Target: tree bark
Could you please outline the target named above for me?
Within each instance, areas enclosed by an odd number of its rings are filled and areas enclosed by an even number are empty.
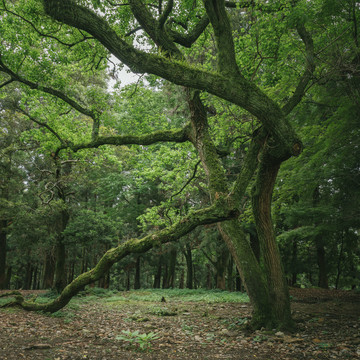
[[[260,242],[262,258],[264,259],[265,272],[271,303],[271,307],[279,327],[287,328],[293,326],[291,317],[290,302],[288,288],[281,261],[279,250],[276,242],[271,214],[271,202],[273,189],[281,161],[272,157],[266,148],[262,155],[260,164],[255,183],[252,192],[252,205],[258,236]]]
[[[174,248],[173,247],[170,251],[169,263],[168,272],[168,280],[167,282],[168,288],[175,288],[176,272],[176,266],[177,254],[177,250]]]
[[[51,289],[53,286],[54,277],[55,269],[55,263],[53,255],[51,251],[47,251],[45,257],[45,261],[43,279],[42,288],[45,289]]]
[[[140,281],[141,267],[141,258],[139,255],[136,259],[135,270],[134,287],[134,289],[140,289],[141,287]]]
[[[191,289],[193,289],[193,270],[192,251],[190,245],[187,243],[185,246],[185,253],[184,251],[186,262],[186,266],[187,270],[186,277],[186,288]]]
[[[6,266],[7,245],[7,236],[6,232],[7,226],[7,220],[0,220],[0,289],[5,289],[7,285]]]
[[[284,322],[284,314],[272,310],[274,305],[268,287],[269,283],[265,281],[265,277],[253,251],[240,224],[237,220],[230,220],[218,223],[218,227],[223,238],[235,262],[253,306],[253,314],[252,323],[254,327],[274,327],[281,326]],[[223,169],[215,147],[210,137],[208,130],[207,116],[203,105],[197,92],[193,93],[189,91],[188,96],[188,100],[191,116],[191,122],[193,130],[192,141],[198,152],[208,179],[210,192],[210,197],[213,202],[220,194],[228,194],[229,191]],[[249,152],[247,158],[244,162],[241,174],[239,175],[232,191],[236,200],[240,203],[257,165],[258,152],[262,145],[255,143]],[[277,287],[272,291],[278,291],[281,289]],[[279,300],[283,296],[278,296]],[[290,311],[287,315],[291,316]]]
[[[327,271],[326,260],[326,254],[325,250],[324,245],[317,241],[316,246],[317,255],[318,271],[319,271],[318,286],[322,288],[327,289],[329,288],[328,283]]]
[[[154,277],[154,281],[153,288],[160,288],[161,280],[162,269],[163,257],[161,254],[159,257],[159,260],[155,276]]]

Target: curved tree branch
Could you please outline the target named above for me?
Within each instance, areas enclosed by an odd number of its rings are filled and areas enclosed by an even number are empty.
[[[190,48],[192,44],[196,41],[206,28],[210,22],[208,17],[207,16],[203,16],[190,33],[186,34],[181,34],[178,32],[170,29],[168,30],[174,42],[185,47],[186,47]]]
[[[32,89],[36,89],[44,92],[54,96],[62,100],[81,113],[92,118],[95,119],[99,116],[96,113],[83,107],[75,101],[60,91],[49,87],[43,86],[34,82],[30,81],[15,73],[10,68],[6,66],[2,60],[0,54],[0,71],[9,74],[13,80],[22,83],[26,85]]]
[[[170,200],[171,200],[176,196],[180,194],[186,187],[195,177],[197,170],[198,165],[200,164],[201,160],[199,160],[195,165],[194,170],[192,175],[186,182],[179,191],[172,195],[171,194]]]
[[[279,106],[266,95],[254,84],[239,74],[231,77],[216,73],[211,73],[191,67],[183,62],[159,55],[154,55],[136,49],[121,39],[105,20],[89,9],[79,5],[71,0],[43,0],[45,11],[53,18],[76,28],[82,29],[88,32],[104,45],[111,53],[128,66],[132,71],[157,75],[174,83],[180,85],[206,91],[242,107],[258,118],[281,146],[283,152],[292,155],[298,155],[302,148],[300,140],[285,118]],[[145,9],[138,4],[143,4],[138,0],[131,0],[132,6],[135,4],[139,12]],[[156,26],[150,22],[146,22],[147,18],[143,18],[150,30]]]
[[[306,67],[304,73],[300,79],[294,92],[292,96],[288,101],[282,108],[283,112],[287,115],[290,113],[301,100],[305,93],[307,87],[312,77],[315,70],[315,62],[314,47],[313,40],[310,34],[306,29],[304,24],[299,24],[297,27],[297,31],[303,42],[305,46],[306,56]]]
[[[213,205],[205,209],[195,211],[173,225],[168,227],[153,234],[148,235],[140,239],[131,239],[120,245],[107,251],[93,269],[80,275],[68,285],[67,285],[58,298],[48,303],[43,304],[27,301],[20,295],[16,295],[16,299],[9,303],[3,306],[19,306],[26,310],[33,311],[55,312],[66,306],[69,301],[86,285],[91,283],[101,278],[114,264],[130,254],[135,254],[143,253],[153,248],[169,242],[174,242],[194,229],[198,226],[203,225],[210,224],[230,219],[238,215],[236,210],[228,208],[226,198],[219,198]]]

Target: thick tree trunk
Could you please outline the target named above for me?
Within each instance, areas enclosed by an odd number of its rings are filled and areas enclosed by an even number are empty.
[[[319,271],[318,286],[322,288],[327,289],[329,288],[328,283],[327,271],[326,260],[326,254],[325,250],[324,245],[319,242],[316,243],[317,257],[318,269]]]
[[[25,269],[25,273],[23,287],[24,290],[30,290],[31,288],[33,272],[33,268],[31,262],[28,262]]]
[[[240,273],[242,279],[250,299],[253,306],[253,314],[252,323],[254,327],[275,327],[284,325],[284,314],[274,310],[273,294],[270,294],[268,286],[277,284],[267,282],[264,276],[261,268],[248,241],[242,228],[237,220],[229,220],[218,224],[219,229]],[[210,195],[212,202],[220,194],[229,193],[229,191],[223,168],[214,145],[208,131],[207,115],[198,93],[188,93],[188,100],[191,116],[191,120],[193,131],[191,138],[194,145],[197,149],[209,182]],[[236,182],[233,191],[234,196],[240,202],[252,177],[256,167],[258,156],[258,151],[262,145],[255,143],[249,152],[248,157],[244,162],[241,173]],[[287,303],[282,295],[277,295],[277,299],[283,299],[282,305]],[[271,292],[276,292],[282,289],[275,287]],[[287,300],[289,304],[289,295]],[[290,313],[285,312],[290,316]]]
[[[64,289],[67,284],[66,266],[66,248],[64,242],[64,237],[63,233],[67,226],[69,219],[69,215],[67,209],[62,210],[57,222],[56,227],[57,238],[55,248],[55,257],[56,261],[55,272],[55,282],[54,286],[56,291],[59,293]],[[62,197],[63,202],[64,201],[65,197]]]
[[[51,251],[47,251],[45,257],[45,262],[43,278],[43,283],[42,285],[43,289],[49,289],[53,287],[54,276],[55,270],[55,263],[54,258]]]
[[[273,189],[277,175],[281,163],[265,152],[262,157],[255,184],[252,193],[252,204],[256,227],[260,243],[262,256],[264,263],[272,310],[279,327],[291,327],[292,325],[289,294],[288,288],[281,261],[279,250],[276,242],[271,214],[271,202]]]
[[[260,267],[243,230],[237,220],[231,220],[219,223],[219,228],[234,260],[253,307],[253,312],[252,325],[255,327],[268,327],[277,326],[272,309],[272,306],[264,276]]]
[[[6,220],[0,220],[0,289],[5,289],[7,286],[6,265],[7,245],[7,238],[6,234],[7,222]]]

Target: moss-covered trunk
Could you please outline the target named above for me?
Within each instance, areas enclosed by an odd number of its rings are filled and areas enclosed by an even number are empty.
[[[267,154],[263,154],[252,193],[252,205],[256,226],[261,248],[261,253],[264,263],[266,278],[273,310],[278,327],[288,328],[292,326],[289,294],[286,279],[283,270],[279,250],[276,242],[271,213],[271,204],[273,189],[277,175],[281,163]]]
[[[239,271],[253,306],[253,318],[252,322],[255,327],[270,327],[278,325],[272,310],[272,303],[265,279],[259,264],[240,224],[237,219],[232,219],[218,224],[220,232],[232,256]],[[198,93],[189,91],[188,95],[188,99],[191,115],[191,121],[193,129],[192,141],[198,152],[207,176],[209,184],[210,194],[212,201],[220,194],[226,194],[230,193],[224,171],[215,147],[209,134],[206,113]],[[255,153],[252,161],[245,162],[242,171],[244,175],[239,177],[242,181],[238,181],[235,192],[238,198],[242,198],[256,168],[257,157]]]

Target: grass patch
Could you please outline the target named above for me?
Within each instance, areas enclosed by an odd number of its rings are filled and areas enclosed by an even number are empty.
[[[194,290],[188,289],[141,289],[127,292],[123,292],[121,297],[124,297],[129,300],[148,302],[159,302],[163,297],[168,302],[204,302],[209,304],[214,303],[228,303],[233,302],[237,303],[242,302],[249,302],[249,298],[245,293],[216,290],[212,290],[198,289]]]

